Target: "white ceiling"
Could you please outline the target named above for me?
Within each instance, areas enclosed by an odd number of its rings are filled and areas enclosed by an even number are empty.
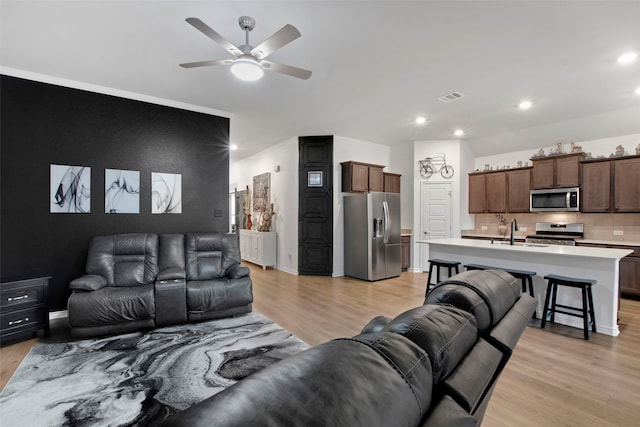
[[[453,139],[453,129],[460,126],[468,132],[465,138],[477,156],[640,132],[640,97],[632,93],[640,84],[640,60],[623,68],[615,62],[619,54],[630,49],[640,53],[640,1],[137,1],[1,1],[1,66],[7,67],[225,111],[231,113],[231,142],[241,147],[231,155],[233,162],[294,136],[332,134],[389,145],[418,140]],[[235,44],[244,44],[244,34],[236,24],[240,15],[251,15],[258,23],[250,38],[254,47],[287,23],[297,26],[303,36],[270,56],[270,60],[312,70],[314,74],[306,81],[271,72],[258,82],[238,82],[226,67],[182,69],[178,63],[230,57],[228,53],[184,21],[188,17],[197,17]],[[454,91],[464,93],[464,99],[442,104],[437,97]],[[525,113],[515,107],[521,98],[532,98],[535,108]],[[426,115],[429,123],[421,128],[412,122],[416,115]]]

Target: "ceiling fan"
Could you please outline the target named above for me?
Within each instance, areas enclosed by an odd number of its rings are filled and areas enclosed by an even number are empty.
[[[256,47],[251,46],[249,42],[249,32],[255,28],[255,20],[248,16],[241,16],[238,21],[241,29],[245,31],[245,44],[237,47],[197,18],[192,17],[185,19],[189,24],[220,45],[235,57],[231,59],[210,60],[178,64],[182,67],[187,68],[222,65],[231,65],[231,71],[238,78],[251,81],[261,78],[264,70],[270,70],[305,80],[311,76],[311,71],[266,60],[269,55],[301,36],[300,32],[293,26],[287,24]]]

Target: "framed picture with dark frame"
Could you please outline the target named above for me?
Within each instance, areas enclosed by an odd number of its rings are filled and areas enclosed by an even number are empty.
[[[322,187],[323,185],[323,172],[321,171],[308,171],[308,187]]]

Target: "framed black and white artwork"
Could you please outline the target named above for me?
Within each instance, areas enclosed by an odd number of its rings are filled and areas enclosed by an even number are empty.
[[[90,213],[91,207],[91,168],[82,166],[56,165],[51,163],[50,168],[50,213]]]
[[[270,174],[271,173],[267,172],[253,177],[253,211],[258,212],[262,212],[266,210],[270,203]]]
[[[322,187],[323,185],[323,172],[321,171],[308,171],[308,187]]]
[[[151,199],[152,205],[152,214],[182,214],[182,197],[181,174],[163,173],[152,172],[152,195]]]
[[[139,214],[140,210],[140,172],[136,171],[115,169],[105,169],[105,213],[114,214]]]

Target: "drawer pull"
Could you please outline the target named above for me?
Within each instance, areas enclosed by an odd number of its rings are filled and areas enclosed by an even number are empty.
[[[24,322],[28,322],[29,320],[28,316],[27,318],[22,319],[14,321],[10,321],[9,324],[9,326],[18,325]]]
[[[22,295],[14,297],[8,297],[7,300],[9,302],[13,301],[17,301],[30,298],[29,297],[29,296],[25,294],[26,295]]]

